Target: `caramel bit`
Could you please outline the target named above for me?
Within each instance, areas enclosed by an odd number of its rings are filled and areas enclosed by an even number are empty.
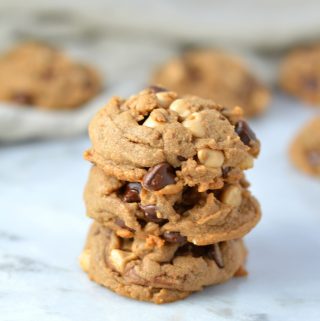
[[[159,248],[163,246],[165,243],[165,241],[161,238],[157,236],[151,235],[149,235],[146,239],[146,245],[149,247],[159,247]]]
[[[126,229],[118,229],[116,232],[116,233],[119,237],[126,238],[133,238],[134,234],[130,231]]]
[[[235,272],[234,277],[244,277],[248,275],[248,271],[246,270],[244,266],[240,266],[238,270]]]

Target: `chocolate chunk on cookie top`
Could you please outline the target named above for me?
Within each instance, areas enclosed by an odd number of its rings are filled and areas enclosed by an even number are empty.
[[[302,171],[314,176],[320,177],[320,117],[316,117],[309,122],[302,128],[294,139],[290,147],[290,156],[293,163],[296,167]]]
[[[212,101],[193,96],[181,97],[175,92],[149,88],[125,100],[115,97],[101,110],[96,114],[89,127],[89,133],[92,143],[92,148],[85,153],[85,158],[99,166],[108,174],[129,182],[141,182],[145,190],[171,193],[185,186],[197,186],[200,191],[223,187],[225,168],[244,170],[252,167],[254,158],[258,155],[260,148],[259,141],[248,125],[242,119],[242,112],[239,107],[229,110]],[[232,176],[233,171],[228,175]]]

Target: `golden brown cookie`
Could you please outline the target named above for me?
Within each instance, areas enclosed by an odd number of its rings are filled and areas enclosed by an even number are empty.
[[[280,76],[280,84],[283,89],[290,94],[299,98],[302,100],[311,104],[320,106],[320,45],[313,46],[297,49],[289,53],[285,58],[282,64]]]
[[[192,96],[184,97],[179,97],[177,93],[164,91],[158,88],[153,88],[142,91],[126,100],[115,97],[102,109],[98,112],[89,125],[89,135],[93,146],[85,154],[85,158],[98,166],[108,175],[130,182],[141,182],[147,190],[165,194],[174,194],[182,190],[184,186],[197,187],[200,192],[210,189],[218,189],[223,187],[225,171],[231,171],[230,175],[238,175],[238,172],[252,167],[254,158],[259,154],[260,144],[254,133],[242,118],[241,108],[236,108],[231,111],[211,101]]]
[[[90,231],[85,248],[80,258],[80,263],[84,271],[88,273],[90,279],[108,288],[121,295],[140,300],[153,302],[158,304],[175,301],[184,298],[193,292],[200,291],[203,287],[224,282],[233,277],[243,266],[246,256],[246,250],[241,240],[234,240],[201,247],[185,242],[155,244],[149,241],[134,238],[128,239],[123,239],[110,230],[94,223]]]
[[[290,148],[290,156],[292,161],[297,168],[304,172],[314,176],[320,177],[320,117],[318,116],[309,122],[302,128],[293,141]]]
[[[92,98],[101,90],[101,81],[100,77],[95,70],[88,66],[80,63],[74,62],[68,57],[56,49],[40,43],[36,43],[32,42],[23,44],[0,57],[0,101],[10,102],[12,103],[33,106],[37,108],[50,110],[73,109],[79,107]]]
[[[270,99],[270,95],[267,89],[249,72],[247,68],[238,58],[230,56],[222,52],[211,50],[197,50],[187,52],[180,57],[177,57],[169,61],[158,69],[155,73],[152,79],[152,83],[156,84],[160,84],[183,95],[189,94],[211,99],[218,103],[231,108],[238,106],[242,107],[246,116],[254,116],[264,112]]]
[[[92,167],[84,195],[87,211],[87,215],[104,225],[110,228],[123,237],[132,237],[133,233],[141,238],[145,238],[149,235],[153,235],[165,240],[169,240],[173,237],[187,240],[198,245],[205,245],[237,238],[241,238],[251,230],[258,222],[261,216],[259,204],[248,190],[246,181],[242,178],[240,182],[229,181],[226,173],[224,188],[200,192],[194,187],[186,187],[174,194],[160,194],[146,190],[139,182],[132,183],[118,180],[114,177],[106,175],[99,167]]]

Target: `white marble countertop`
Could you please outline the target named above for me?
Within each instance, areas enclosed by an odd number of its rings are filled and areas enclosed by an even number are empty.
[[[261,202],[264,214],[261,223],[246,239],[250,252],[248,263],[249,277],[232,280],[226,284],[209,288],[182,301],[162,306],[139,302],[121,297],[89,281],[78,265],[77,258],[81,250],[90,221],[85,217],[82,199],[82,192],[90,165],[82,160],[82,152],[90,145],[86,137],[56,141],[37,142],[0,147],[0,321],[18,321],[121,320],[154,321],[220,320],[237,321],[320,320],[320,216],[319,205],[320,183],[297,172],[290,164],[287,157],[287,147],[294,133],[316,110],[302,106],[282,97],[276,97],[268,114],[252,124],[263,144],[263,151],[254,169],[249,174],[253,192]]]

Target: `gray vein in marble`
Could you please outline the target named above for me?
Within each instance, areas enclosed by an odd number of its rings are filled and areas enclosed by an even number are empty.
[[[44,263],[40,261],[23,256],[7,254],[4,254],[1,259],[0,266],[0,271],[9,273],[16,272],[44,272],[53,271],[68,272],[67,269]]]
[[[19,236],[14,234],[8,233],[10,232],[2,231],[0,229],[0,240],[3,240],[12,242],[23,241],[23,240],[24,239]]]

